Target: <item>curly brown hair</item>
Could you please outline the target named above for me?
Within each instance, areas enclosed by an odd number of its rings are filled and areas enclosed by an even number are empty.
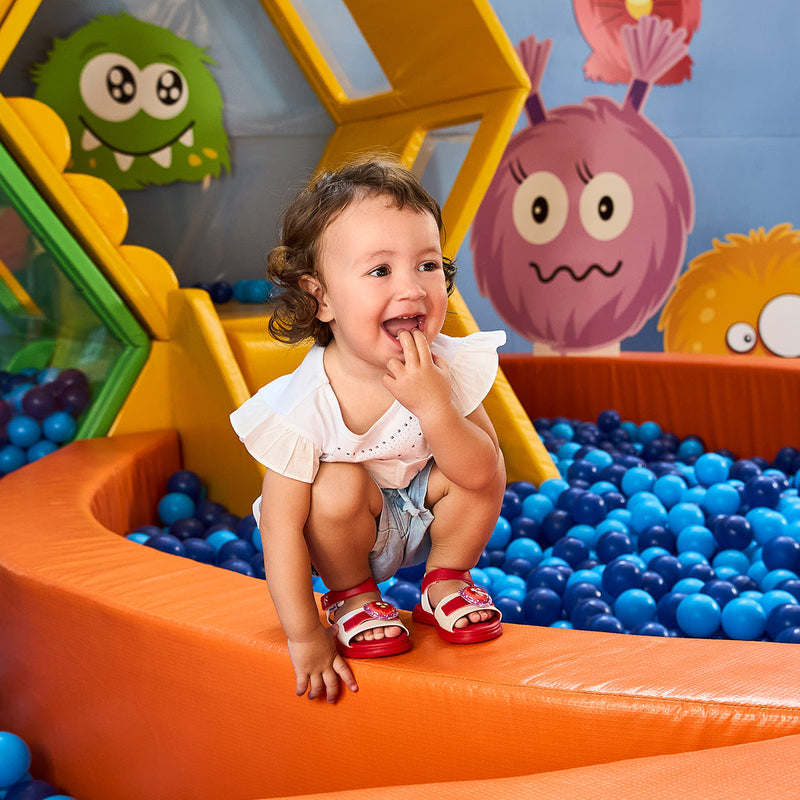
[[[317,320],[318,304],[316,298],[302,287],[308,275],[324,285],[318,262],[321,237],[331,221],[356,199],[373,196],[385,196],[394,201],[399,209],[407,208],[432,215],[443,238],[444,232],[440,206],[415,177],[399,160],[383,155],[375,155],[352,161],[334,171],[317,174],[298,194],[283,214],[279,244],[269,252],[267,260],[267,278],[274,286],[269,300],[274,304],[268,326],[273,337],[287,343],[297,343],[312,337],[316,344],[325,346],[332,340],[332,333],[328,323]],[[443,266],[448,296],[453,291],[456,268],[451,258],[443,258]]]

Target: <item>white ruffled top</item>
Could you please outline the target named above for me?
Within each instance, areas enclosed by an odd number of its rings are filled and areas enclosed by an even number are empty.
[[[308,483],[314,482],[320,462],[361,462],[380,487],[404,489],[432,455],[416,417],[397,401],[363,434],[355,434],[345,425],[339,405],[323,367],[324,348],[314,345],[295,372],[276,379],[262,388],[230,416],[232,426],[251,455],[264,466],[282,475]],[[498,366],[497,349],[505,343],[505,331],[489,331],[456,338],[440,334],[431,342],[431,352],[448,363],[451,375],[453,403],[465,417],[480,405],[495,380]]]

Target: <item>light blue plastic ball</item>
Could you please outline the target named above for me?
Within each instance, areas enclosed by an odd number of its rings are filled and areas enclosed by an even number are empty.
[[[676,538],[676,546],[679,554],[688,551],[700,552],[709,559],[713,556],[717,549],[717,543],[715,538],[711,531],[703,525],[688,525],[679,532]]]
[[[550,432],[552,435],[560,439],[564,439],[568,441],[572,439],[574,435],[574,429],[567,423],[558,423],[550,428]]]
[[[764,575],[759,583],[759,587],[762,592],[767,592],[777,588],[780,583],[785,580],[797,580],[797,574],[790,570],[784,569],[775,569],[768,572]]]
[[[7,787],[21,780],[29,769],[31,761],[31,752],[25,741],[16,734],[5,731],[0,731],[0,787]]]
[[[613,457],[607,452],[598,448],[590,451],[585,455],[585,460],[589,461],[595,465],[599,471],[613,463]]]
[[[739,508],[741,501],[739,494],[735,487],[728,483],[720,482],[709,487],[706,492],[703,502],[703,506],[709,514],[734,514]]]
[[[77,424],[75,420],[69,413],[63,411],[59,411],[47,416],[42,423],[42,433],[48,439],[59,444],[69,441],[74,437],[77,429]]]
[[[18,415],[10,420],[6,426],[6,435],[11,444],[24,449],[31,446],[40,440],[42,433],[42,427],[38,421],[32,417],[25,415]]]
[[[773,609],[779,605],[788,604],[797,604],[796,598],[787,591],[774,589],[762,593],[759,602],[767,618]]]
[[[668,524],[673,533],[677,536],[680,532],[684,528],[690,525],[704,525],[705,518],[702,510],[697,504],[688,502],[681,501],[670,509],[668,513]]]
[[[688,577],[678,580],[672,587],[671,592],[676,593],[680,593],[689,595],[698,593],[702,590],[704,583],[701,579]]]
[[[644,444],[654,440],[660,437],[662,433],[661,426],[656,422],[652,421],[645,421],[639,426],[637,436],[638,442]]]
[[[143,544],[147,542],[150,538],[148,534],[141,532],[131,532],[133,533],[127,534],[125,538],[139,544]]]
[[[628,508],[631,518],[630,525],[636,533],[641,533],[648,528],[658,525],[663,526],[667,523],[668,517],[668,511],[658,498],[654,495],[650,495],[650,498],[636,504],[634,508]]]
[[[776,536],[783,535],[787,525],[785,518],[778,512],[772,509],[764,507],[756,507],[747,512],[745,517],[752,527],[755,541],[759,544],[762,545]]]
[[[624,591],[614,601],[614,613],[626,629],[631,629],[644,622],[651,621],[656,617],[656,603],[653,597],[647,592],[641,589],[632,588]]]
[[[764,632],[766,625],[766,615],[760,603],[754,599],[743,597],[737,597],[730,600],[722,610],[721,615],[722,628],[731,639],[747,641],[757,640]]]
[[[27,461],[26,451],[19,447],[11,444],[9,444],[0,449],[0,475],[7,474],[23,466]]]
[[[177,520],[193,516],[195,509],[195,502],[192,497],[182,492],[171,492],[164,495],[160,500],[158,504],[158,514],[161,521],[164,525],[170,525]]]
[[[221,529],[213,532],[206,537],[206,542],[211,545],[217,553],[225,543],[240,538],[232,531]]]
[[[548,513],[554,509],[554,502],[546,493],[540,492],[529,495],[523,500],[521,515],[528,518],[541,522]]]
[[[688,636],[695,638],[707,638],[716,632],[720,625],[721,619],[721,610],[718,603],[709,595],[698,593],[693,593],[682,599],[677,608],[676,619],[680,630]]]
[[[602,585],[602,573],[592,569],[580,569],[573,572],[567,579],[567,587],[576,582],[588,582],[600,588]]]
[[[498,518],[486,547],[491,550],[501,550],[505,548],[511,539],[511,527],[509,522],[502,516]]]
[[[744,574],[750,566],[750,562],[746,554],[739,550],[728,549],[718,552],[714,557],[712,561],[712,565],[716,570],[725,567],[733,568],[737,573]]]
[[[667,509],[671,508],[680,501],[683,492],[687,487],[687,483],[681,476],[673,474],[666,474],[658,477],[653,486],[653,492]]]
[[[29,447],[26,454],[28,463],[32,463],[57,450],[59,445],[47,439],[41,439]]]
[[[569,488],[569,483],[561,478],[550,478],[542,483],[539,488],[539,494],[541,494],[548,498],[554,505],[562,492]]]
[[[507,560],[519,558],[525,559],[535,566],[540,562],[543,556],[540,544],[536,541],[527,537],[520,537],[510,541],[505,551],[505,556]]]
[[[706,453],[699,456],[694,464],[695,474],[699,483],[704,486],[709,487],[714,484],[723,481],[727,479],[730,468],[729,460],[723,456],[716,453]]]
[[[649,492],[655,483],[656,477],[654,473],[645,467],[632,467],[622,476],[621,486],[622,492],[628,497],[643,491]]]

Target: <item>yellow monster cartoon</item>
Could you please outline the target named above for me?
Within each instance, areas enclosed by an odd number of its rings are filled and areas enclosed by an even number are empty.
[[[707,354],[771,355],[786,358],[800,358],[800,231],[793,229],[791,223],[782,223],[767,231],[762,227],[748,234],[728,234],[724,243],[714,238],[712,250],[704,252],[690,261],[687,271],[680,277],[660,316],[658,329],[664,332],[664,351]]]

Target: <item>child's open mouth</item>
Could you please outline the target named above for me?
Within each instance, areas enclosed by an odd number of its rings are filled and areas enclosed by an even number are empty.
[[[415,315],[413,316],[403,316],[390,319],[384,322],[383,326],[387,333],[394,338],[398,337],[400,332],[404,330],[410,332],[416,329],[422,330],[425,319],[423,315]]]

